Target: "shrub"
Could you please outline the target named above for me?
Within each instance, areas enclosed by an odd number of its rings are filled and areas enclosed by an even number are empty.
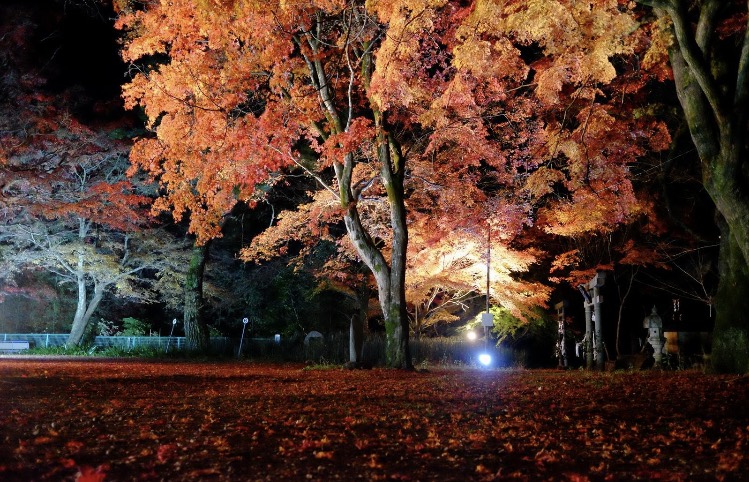
[[[122,320],[123,324],[123,330],[116,334],[127,336],[142,336],[146,335],[149,331],[150,326],[149,323],[131,317],[127,317]]]

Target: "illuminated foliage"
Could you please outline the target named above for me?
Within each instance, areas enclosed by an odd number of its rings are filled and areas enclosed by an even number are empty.
[[[668,134],[648,117],[634,117],[631,102],[622,108],[621,96],[632,96],[643,83],[644,72],[619,79],[615,61],[628,72],[628,59],[642,46],[634,32],[636,23],[627,7],[611,0],[582,4],[572,1],[422,1],[201,2],[178,0],[148,3],[142,11],[123,4],[118,26],[128,31],[123,56],[137,73],[123,91],[128,107],[142,106],[154,135],[140,140],[131,153],[133,164],[158,178],[166,192],[153,209],[171,210],[178,219],[189,212],[191,230],[203,241],[218,235],[219,220],[237,200],[251,200],[260,184],[273,183],[285,169],[301,169],[318,178],[338,205],[352,245],[375,278],[390,343],[390,364],[409,366],[405,292],[409,231],[423,230],[417,253],[458,228],[479,235],[488,222],[507,248],[526,226],[535,225],[561,235],[608,230],[639,212],[627,168],[649,149],[661,149],[669,143]]]
[[[71,111],[75,103],[74,92],[66,90],[54,96],[46,86],[47,79],[35,65],[28,51],[16,47],[21,38],[34,35],[36,24],[21,13],[8,12],[18,23],[3,23],[4,32],[0,37],[0,60],[5,68],[4,81],[0,86],[0,163],[0,240],[3,252],[1,270],[3,282],[12,284],[24,271],[46,270],[58,283],[70,285],[76,293],[76,310],[68,343],[74,345],[80,342],[91,317],[106,294],[145,301],[153,301],[153,293],[137,274],[146,269],[157,270],[164,260],[169,238],[140,232],[149,222],[144,208],[150,199],[144,195],[147,186],[126,178],[128,145],[116,135],[113,126],[90,126],[81,122]]]
[[[55,167],[45,169],[30,160],[24,160],[24,178],[13,169],[0,172],[7,179],[15,179],[11,192],[15,198],[15,216],[4,218],[0,233],[7,255],[3,260],[3,272],[6,279],[23,270],[44,269],[54,274],[60,283],[70,283],[77,292],[77,306],[68,343],[76,346],[81,340],[91,317],[106,293],[112,292],[121,297],[152,301],[153,295],[137,275],[145,269],[157,270],[165,263],[168,237],[158,236],[152,231],[141,233],[141,226],[147,221],[142,208],[148,199],[133,193],[131,183],[125,180],[126,157],[122,151],[118,152],[103,136],[81,128],[80,133],[65,132],[66,143],[59,146],[87,150],[86,154],[67,159],[63,156],[44,159]],[[11,166],[14,162],[19,158],[11,157]],[[96,145],[97,140],[105,145]]]

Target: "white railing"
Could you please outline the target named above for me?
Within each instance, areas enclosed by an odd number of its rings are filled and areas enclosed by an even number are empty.
[[[186,344],[185,337],[170,336],[96,336],[93,341],[93,347],[119,347],[128,350],[140,347],[152,347],[167,350],[175,349],[180,350],[184,348]],[[65,345],[69,334],[0,334],[0,341],[28,341],[32,348],[37,347],[53,347]],[[224,349],[232,346],[233,342],[229,337],[215,337],[210,339],[211,347],[219,349]]]

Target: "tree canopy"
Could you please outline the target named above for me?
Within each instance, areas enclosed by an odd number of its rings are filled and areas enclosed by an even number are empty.
[[[153,2],[138,10],[124,4],[117,25],[129,32],[122,55],[137,73],[123,91],[128,106],[142,105],[155,135],[138,141],[131,154],[134,165],[155,175],[167,191],[154,208],[171,210],[178,218],[189,212],[191,229],[203,240],[216,236],[219,219],[238,200],[250,199],[258,189],[292,168],[314,175],[334,199],[355,250],[373,272],[392,346],[391,364],[408,365],[405,284],[410,240],[416,252],[432,248],[456,229],[479,240],[488,228],[516,266],[527,266],[529,256],[512,245],[531,226],[559,235],[607,231],[644,211],[632,189],[629,168],[640,156],[666,148],[671,140],[664,125],[649,115],[634,115],[643,104],[640,90],[659,70],[649,73],[634,62],[647,49],[631,8],[616,1],[579,2],[457,2],[419,1],[226,2],[222,3]],[[480,259],[481,243],[476,242],[473,256]]]
[[[3,48],[0,59],[5,71],[0,89],[0,149],[4,256],[40,254],[39,233],[58,240],[66,232],[76,254],[91,248],[92,268],[107,263],[98,256],[129,253],[137,236],[164,259],[131,284],[143,287],[156,277],[162,286],[194,295],[161,301],[169,310],[185,305],[185,330],[205,342],[204,308],[214,301],[202,299],[203,269],[215,261],[233,270],[238,249],[248,272],[211,275],[235,300],[220,309],[240,309],[235,285],[264,260],[284,258],[319,282],[318,294],[328,290],[344,296],[359,328],[368,316],[368,294],[376,293],[387,334],[389,365],[410,367],[408,337],[431,325],[474,316],[474,299],[487,293],[491,304],[521,324],[536,316],[562,282],[576,286],[600,270],[610,271],[620,300],[618,325],[633,287],[655,270],[670,269],[699,284],[697,298],[719,312],[716,333],[725,340],[742,336],[742,301],[731,295],[746,282],[741,166],[746,126],[746,7],[740,2],[653,0],[538,1],[502,0],[313,0],[302,2],[120,0],[113,2],[129,81],[121,88],[125,105],[145,120],[145,131],[123,130],[119,121],[93,119],[110,107],[80,99],[81,85],[61,87],[58,69],[33,60],[34,50]],[[141,232],[147,203],[155,216],[168,211],[176,221],[171,233],[191,232],[197,242],[190,260],[163,245],[172,235],[156,238]],[[717,294],[704,268],[685,268],[682,259],[696,259],[712,243],[711,201],[717,206],[721,237],[720,285]],[[15,12],[0,24],[2,45],[37,35],[39,18]],[[272,206],[271,227],[237,231],[236,214],[255,216]],[[142,174],[159,188],[154,203],[144,197]],[[228,237],[212,255],[206,245],[224,234]],[[129,181],[121,177],[130,156]],[[132,149],[125,138],[138,132]],[[711,200],[696,193],[700,183]]]

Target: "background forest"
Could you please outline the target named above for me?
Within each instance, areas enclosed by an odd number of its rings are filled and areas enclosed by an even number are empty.
[[[491,341],[536,349],[535,364],[553,364],[557,325],[554,303],[569,301],[567,328],[580,339],[584,330],[583,299],[577,287],[605,271],[603,334],[610,359],[641,351],[643,318],[656,306],[668,331],[715,331],[716,368],[733,371],[749,371],[746,334],[747,218],[743,217],[747,119],[747,6],[739,1],[541,1],[319,1],[255,5],[249,2],[10,1],[0,6],[0,333],[69,333],[68,345],[77,345],[93,334],[170,334],[173,318],[194,349],[206,348],[209,336],[241,337],[245,317],[252,337],[302,338],[311,331],[351,334],[352,361],[361,361],[361,339],[375,333],[386,339],[389,366],[411,365],[410,339],[466,335],[489,304],[496,317]]]

